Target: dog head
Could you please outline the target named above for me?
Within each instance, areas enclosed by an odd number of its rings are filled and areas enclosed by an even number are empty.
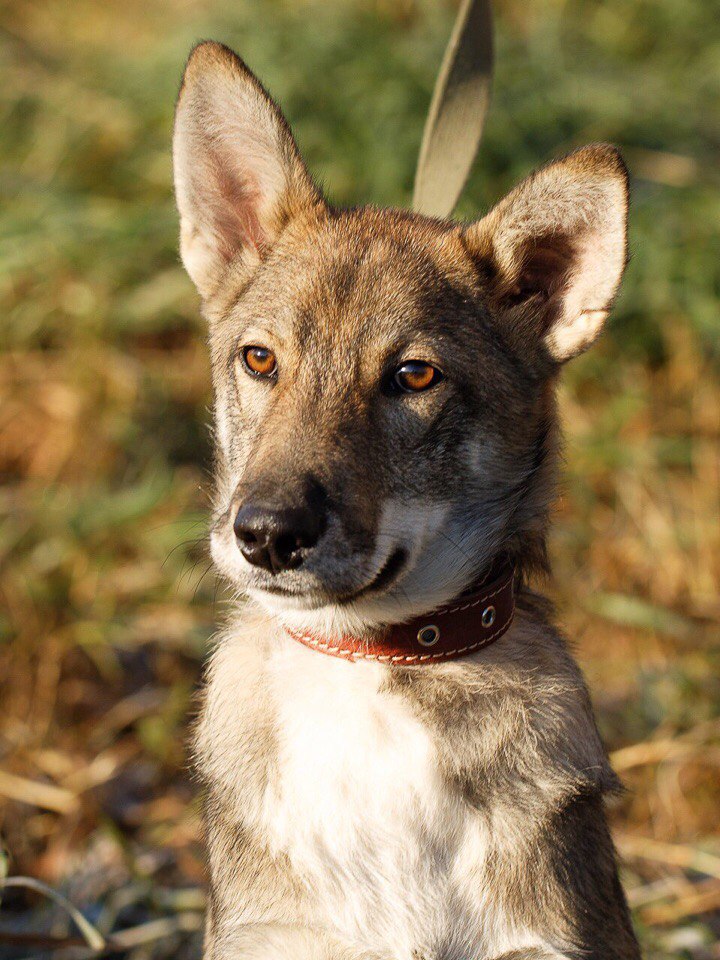
[[[178,102],[174,140],[175,176],[183,263],[200,292],[209,326],[215,394],[218,476],[212,547],[217,566],[230,581],[275,612],[304,625],[356,630],[403,619],[437,606],[462,592],[500,550],[524,558],[541,555],[557,445],[554,386],[560,366],[595,340],[609,312],[626,260],[627,175],[616,149],[603,144],[584,148],[542,169],[522,183],[480,221],[467,226],[374,207],[339,211],[328,203],[310,178],[282,113],[242,62],[221,44],[203,43],[190,54]]]

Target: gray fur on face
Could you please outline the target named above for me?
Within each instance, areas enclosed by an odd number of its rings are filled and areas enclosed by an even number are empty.
[[[463,227],[389,210],[334,210],[313,185],[279,109],[238,57],[217,44],[201,44],[190,57],[178,104],[174,148],[183,259],[202,296],[210,333],[218,439],[213,554],[221,572],[254,600],[233,615],[211,658],[195,743],[197,769],[207,791],[206,820],[211,886],[205,957],[311,960],[635,960],[638,956],[603,810],[603,796],[618,788],[598,736],[583,678],[552,622],[548,604],[526,587],[524,576],[545,567],[545,536],[557,462],[558,430],[554,391],[560,364],[590,345],[607,315],[624,267],[627,181],[618,153],[604,144],[583,149],[531,176],[478,223]],[[457,595],[502,551],[522,572],[516,620],[500,641],[466,660],[415,669],[333,660],[294,643],[282,626],[290,622],[326,632],[363,631],[418,615]],[[327,516],[321,537],[296,568],[269,572],[241,560],[231,524],[239,506],[259,492],[288,501],[313,494]],[[399,396],[387,388],[393,370],[407,360],[422,360],[442,371],[443,380],[423,393]],[[278,364],[274,379],[252,378],[241,361],[250,345],[271,349]],[[364,589],[393,554],[403,559],[395,579],[374,592]]]
[[[300,569],[273,577],[273,582],[317,605],[362,588],[393,549],[403,549],[414,561],[381,600],[391,612],[393,601],[415,604],[431,580],[442,601],[465,588],[503,544],[508,551],[542,527],[551,491],[549,463],[555,456],[551,398],[544,379],[517,358],[489,320],[475,271],[456,233],[430,231],[425,243],[408,217],[365,211],[327,217],[308,238],[288,228],[264,268],[210,332],[216,366],[223,474],[215,536],[224,546],[228,574],[238,585],[262,588],[269,576],[243,565],[229,529],[233,514],[248,492],[268,483],[289,488],[309,477],[322,486],[332,507],[324,539]],[[416,397],[388,396],[382,387],[393,367],[413,357],[428,360],[442,369],[445,378],[438,388]],[[272,348],[278,358],[279,378],[275,385],[254,382],[234,360],[241,345],[256,342]],[[421,552],[417,549],[424,527],[414,523],[413,510],[443,511],[443,528]],[[383,516],[383,505],[396,505],[392,519]],[[515,551],[529,560],[530,550]]]

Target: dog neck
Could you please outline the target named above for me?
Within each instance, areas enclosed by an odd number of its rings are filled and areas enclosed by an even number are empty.
[[[515,608],[516,568],[508,559],[504,558],[493,563],[482,578],[452,602],[402,624],[394,625],[369,637],[346,634],[327,638],[318,632],[303,631],[285,626],[286,631],[293,639],[323,654],[352,661],[372,661],[400,666],[418,666],[458,659],[473,654],[501,638],[512,623]]]

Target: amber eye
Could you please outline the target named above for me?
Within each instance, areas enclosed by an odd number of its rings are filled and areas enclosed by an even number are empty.
[[[278,367],[274,353],[269,349],[259,346],[245,346],[242,351],[242,356],[245,368],[252,375],[257,377],[268,378],[274,376]]]
[[[422,361],[411,360],[404,363],[393,374],[393,382],[396,388],[407,393],[424,391],[437,384],[442,378],[441,372],[430,364]]]

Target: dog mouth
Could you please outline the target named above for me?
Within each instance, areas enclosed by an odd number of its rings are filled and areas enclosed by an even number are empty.
[[[351,603],[371,593],[376,593],[386,589],[397,579],[407,561],[407,554],[404,549],[398,548],[393,552],[374,578],[358,591],[340,598],[339,602],[343,604]]]
[[[366,596],[383,591],[389,587],[399,576],[407,562],[407,552],[401,547],[392,552],[386,561],[372,580],[359,589],[351,592],[338,594],[332,597],[332,602],[341,606],[347,606]],[[277,584],[267,583],[261,586],[263,592],[274,596],[297,600],[302,599],[302,594],[296,590],[288,589]]]

